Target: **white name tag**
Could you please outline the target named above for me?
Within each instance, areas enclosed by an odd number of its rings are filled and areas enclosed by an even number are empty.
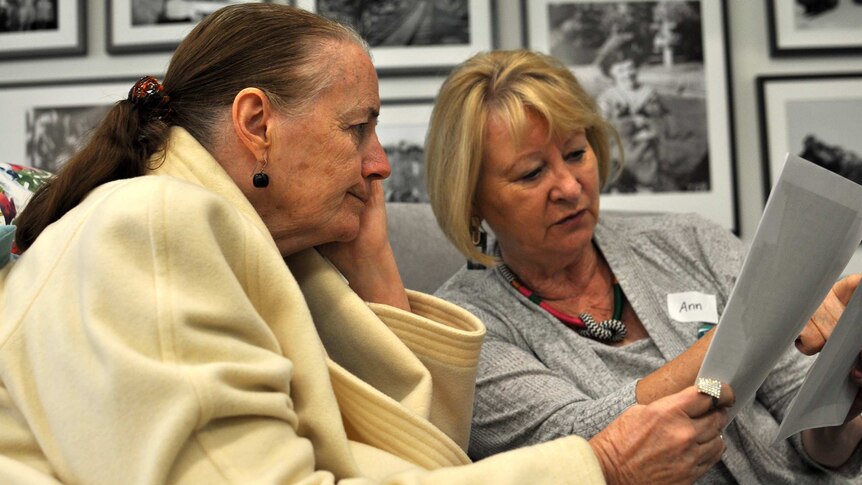
[[[676,321],[685,322],[703,322],[717,324],[718,319],[716,299],[715,295],[705,294],[700,292],[693,291],[687,292],[668,294],[667,298],[668,312],[669,316]]]

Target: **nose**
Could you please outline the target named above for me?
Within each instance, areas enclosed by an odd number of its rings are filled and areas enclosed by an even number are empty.
[[[376,134],[370,142],[366,153],[363,158],[362,165],[362,174],[363,178],[372,180],[381,179],[385,179],[389,177],[391,173],[391,166],[384,150]]]
[[[554,180],[554,184],[550,192],[551,200],[556,201],[565,201],[563,200],[573,201],[577,200],[581,195],[583,188],[573,167],[567,164],[560,159],[553,170]]]

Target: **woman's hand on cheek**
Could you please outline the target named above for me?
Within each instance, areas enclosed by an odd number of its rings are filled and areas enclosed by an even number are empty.
[[[360,216],[359,225],[359,230],[355,238],[349,241],[331,243],[318,246],[318,250],[338,267],[342,272],[349,272],[352,265],[360,264],[367,260],[374,261],[391,251],[388,240],[384,193],[381,180],[375,180],[370,183],[369,197]]]
[[[366,301],[387,304],[410,312],[410,307],[388,238],[384,194],[381,180],[373,180],[370,185],[370,194],[360,218],[360,227],[357,235],[352,241],[330,243],[317,247],[318,251],[330,260],[343,274],[354,291]]]
[[[796,340],[795,344],[798,350],[807,355],[812,355],[819,352],[827,341],[845,308],[862,278],[862,273],[848,276],[838,281],[832,288],[824,300],[812,316]]]

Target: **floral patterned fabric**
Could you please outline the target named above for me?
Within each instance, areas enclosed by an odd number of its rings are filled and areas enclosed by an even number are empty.
[[[0,269],[4,266],[16,256],[13,253],[14,242],[15,226],[8,225],[10,226],[0,226]]]
[[[15,231],[4,226],[11,226],[15,217],[25,206],[37,189],[52,177],[51,173],[43,170],[12,164],[0,163],[0,212],[2,216],[0,236],[0,268],[8,261],[7,257],[11,249],[6,246],[12,246],[12,235]],[[18,252],[12,247],[12,253]]]
[[[24,207],[29,200],[35,190],[52,177],[51,173],[38,169],[12,164],[0,163],[0,212],[3,216],[2,225],[11,225],[14,218]]]

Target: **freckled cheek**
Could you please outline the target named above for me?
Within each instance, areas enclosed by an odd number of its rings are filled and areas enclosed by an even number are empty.
[[[333,142],[331,139],[317,147],[311,149],[320,154],[319,163],[321,163],[320,171],[328,183],[336,183],[337,180],[343,178],[348,174],[356,171],[359,166],[357,153],[355,149],[349,141]]]

